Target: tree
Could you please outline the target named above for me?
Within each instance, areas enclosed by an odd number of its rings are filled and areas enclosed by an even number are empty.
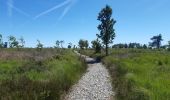
[[[168,51],[170,51],[170,41],[168,41]]]
[[[3,39],[1,38],[3,38],[1,34],[0,35],[0,48],[3,48]]]
[[[88,41],[86,40],[80,39],[78,43],[80,48],[81,49],[87,48],[85,49],[87,49],[89,45]]]
[[[56,42],[56,48],[60,48],[60,41],[58,39]]]
[[[108,52],[109,44],[113,42],[113,40],[115,37],[115,31],[113,27],[115,25],[116,21],[112,18],[111,19],[112,13],[112,8],[110,6],[106,5],[106,7],[101,10],[98,16],[98,17],[97,21],[98,19],[101,23],[98,25],[98,29],[100,32],[100,34],[97,34],[97,37],[101,39],[103,44],[105,45],[106,55],[108,55]]]
[[[9,36],[8,39],[10,48],[18,47],[17,48],[19,47],[19,43],[14,36]]]
[[[76,45],[75,46],[74,44],[73,49],[76,49]]]
[[[21,43],[20,47],[23,48],[25,44],[25,41],[23,37],[22,37],[18,40],[20,40],[20,45]]]
[[[143,49],[147,49],[147,45],[145,43],[143,46]]]
[[[155,36],[154,36],[151,38],[152,42],[151,41],[149,45],[152,47],[157,47],[155,48],[159,49],[161,45],[161,41],[163,41],[162,36],[160,33],[159,35]]]
[[[80,39],[78,43],[80,48],[80,49],[84,49],[84,40],[82,39]]]
[[[70,43],[72,42],[68,43],[68,48],[71,49],[72,47],[72,43]]]
[[[39,41],[41,40],[37,40],[38,44],[37,42],[37,50],[40,51],[42,50],[43,46],[43,44]]]
[[[111,47],[113,48],[125,48],[125,44],[119,43],[120,44],[116,44]]]
[[[61,48],[63,48],[64,40],[61,40],[60,42]]]
[[[88,41],[86,39],[84,42],[84,47],[87,49],[89,45]]]
[[[131,48],[135,48],[135,47],[134,43],[129,43],[129,46],[127,47]]]
[[[128,48],[128,46],[125,42],[124,47],[124,48]]]
[[[101,44],[99,40],[98,41],[98,37],[97,39],[92,41],[91,44],[92,42],[92,48],[95,49],[95,53],[101,53]]]
[[[8,47],[8,42],[4,42],[4,43],[3,47],[6,48]]]

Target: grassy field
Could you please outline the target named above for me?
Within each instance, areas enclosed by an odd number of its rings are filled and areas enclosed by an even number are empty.
[[[70,50],[52,49],[43,49],[42,51],[38,51],[35,49],[23,49],[19,50],[11,49],[4,49],[0,50],[0,100],[53,100],[57,100],[63,97],[61,95],[68,91],[69,88],[80,78],[82,74],[86,69],[86,65],[81,58],[80,58]]]
[[[116,49],[112,50],[111,55],[106,57],[103,59],[103,63],[106,65],[109,70],[113,80],[113,85],[117,93],[117,96],[118,100],[169,100],[170,98],[170,77],[169,79],[170,73],[170,52],[164,51],[149,50],[121,49]]]

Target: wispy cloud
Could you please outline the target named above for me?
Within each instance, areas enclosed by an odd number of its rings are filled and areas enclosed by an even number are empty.
[[[30,15],[22,10],[18,8],[13,6],[13,9],[19,13],[24,15],[25,16],[30,17]]]
[[[13,0],[8,0],[7,3],[8,10],[8,14],[11,18],[13,11],[13,7],[12,9],[13,5]]]
[[[59,18],[59,20],[63,19],[63,18],[68,12],[75,3],[77,0],[72,0],[72,2],[65,8],[63,12]]]
[[[64,2],[57,5],[39,14],[34,17],[34,19],[38,19],[40,17],[49,13],[53,11],[66,5],[70,3],[72,0],[68,0],[64,1]]]
[[[33,18],[33,19],[37,19],[53,11],[65,6],[65,7],[61,15],[58,20],[64,19],[63,18],[68,12],[71,8],[76,2],[78,0],[65,0],[65,1],[59,4],[54,6],[49,9],[42,12],[38,14],[34,17]],[[29,14],[24,11],[20,9],[15,6],[14,5],[14,1],[12,0],[7,0],[8,14],[10,18],[13,14],[13,11],[15,11],[27,17],[30,17],[30,14]]]
[[[23,15],[29,17],[30,15],[22,10],[14,6],[14,1],[12,0],[8,0],[7,3],[8,9],[8,13],[9,17],[11,17],[13,13],[13,9],[14,10]]]

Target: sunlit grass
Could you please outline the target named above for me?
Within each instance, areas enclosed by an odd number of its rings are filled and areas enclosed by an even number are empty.
[[[170,54],[169,52],[155,51],[136,50],[136,52],[132,52],[132,50],[122,50],[120,49],[119,51],[113,50],[113,54],[107,57],[102,61],[108,66],[108,67],[112,75],[113,79],[116,82],[113,82],[118,93],[117,95],[119,99],[130,100],[143,100],[147,99],[152,100],[168,100],[169,97],[170,99],[170,78],[169,80],[170,72],[170,62],[169,64],[170,58]]]
[[[85,71],[86,67],[85,63],[75,54],[70,50],[57,50],[53,49],[49,50],[48,49],[41,52],[38,52],[33,49],[30,51],[25,50],[21,51],[22,55],[16,50],[12,51],[10,48],[10,50],[4,51],[8,56],[0,56],[2,57],[0,61],[0,74],[1,72],[0,81],[0,99],[7,99],[11,100],[16,99],[23,99],[32,100],[39,99],[43,100],[48,99],[59,99],[61,95],[69,89],[74,83],[78,81],[84,71]],[[17,54],[13,54],[16,58],[12,57],[8,58],[9,57],[11,52],[14,53],[19,53]],[[27,54],[27,57],[23,56]],[[24,58],[25,59],[20,59],[20,58]],[[30,55],[31,57],[28,56]]]

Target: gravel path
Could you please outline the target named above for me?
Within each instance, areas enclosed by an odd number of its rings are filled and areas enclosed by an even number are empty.
[[[84,75],[79,81],[78,83],[74,85],[70,91],[66,96],[66,100],[113,100],[113,96],[114,92],[112,92],[112,88],[109,74],[106,68],[100,63],[95,63],[94,59],[90,58],[86,56],[82,56],[85,57],[87,63],[89,63],[88,66],[87,72]]]

